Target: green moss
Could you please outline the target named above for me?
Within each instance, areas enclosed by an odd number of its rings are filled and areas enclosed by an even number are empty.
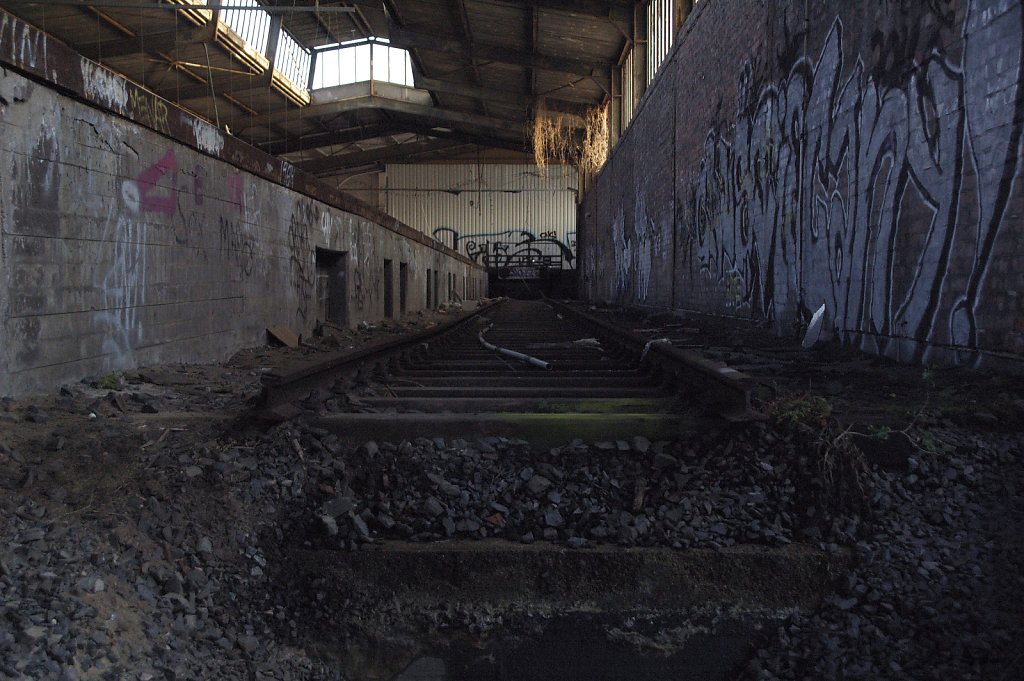
[[[96,383],[96,387],[100,389],[118,389],[121,384],[121,375],[116,373],[108,375],[101,379]]]
[[[832,414],[831,404],[821,396],[804,395],[796,398],[783,398],[770,405],[767,412],[771,420],[780,427],[792,428],[801,423],[824,425]]]
[[[539,407],[538,412],[548,414],[628,414],[651,413],[664,413],[673,411],[673,402],[665,399],[631,398],[599,398],[601,399],[556,401],[543,401]]]

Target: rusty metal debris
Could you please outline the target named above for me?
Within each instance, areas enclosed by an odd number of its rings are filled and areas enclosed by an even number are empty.
[[[552,369],[550,363],[532,356],[505,348],[497,346],[488,342],[484,338],[484,334],[494,326],[492,324],[478,334],[478,339],[481,345],[487,350],[527,362],[542,369],[548,370]]]

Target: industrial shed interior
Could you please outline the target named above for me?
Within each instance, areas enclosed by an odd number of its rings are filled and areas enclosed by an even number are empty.
[[[1024,568],[1024,6],[1016,0],[115,0],[0,0],[0,679],[376,679],[398,681],[581,679],[1020,679]]]

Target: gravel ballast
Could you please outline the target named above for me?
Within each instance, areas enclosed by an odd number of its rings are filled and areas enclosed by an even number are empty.
[[[313,600],[282,589],[283,558],[292,550],[360,551],[384,539],[428,543],[440,540],[546,542],[580,552],[596,546],[698,548],[801,543],[826,551],[850,551],[853,568],[816,609],[798,610],[764,636],[739,676],[745,679],[1021,679],[1020,641],[1024,634],[1023,435],[982,404],[972,406],[973,420],[946,418],[939,403],[907,429],[907,445],[861,457],[854,434],[821,419],[773,420],[681,436],[671,441],[583,442],[568,435],[560,447],[538,450],[523,441],[498,438],[367,442],[356,448],[343,447],[333,435],[298,421],[264,429],[238,419],[259,377],[258,367],[204,368],[203,384],[157,385],[135,375],[115,386],[71,385],[59,395],[3,401],[0,418],[0,679],[342,679],[344,674],[309,636],[311,621],[324,617]],[[170,410],[204,415],[200,421],[165,414]],[[882,431],[860,429],[875,446]],[[164,369],[194,376],[199,368]]]

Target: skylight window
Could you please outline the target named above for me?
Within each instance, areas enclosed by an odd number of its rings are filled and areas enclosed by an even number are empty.
[[[255,11],[251,9],[232,10],[231,7],[248,8],[257,8],[261,5],[255,0],[222,0],[221,5],[220,20],[226,24],[254,50],[260,54],[265,54],[268,42],[270,21],[270,15],[264,11]]]
[[[358,82],[374,80],[408,86],[413,86],[413,77],[410,57],[406,50],[392,47],[382,38],[372,37],[366,40],[354,41],[318,49],[315,53],[315,66],[312,88],[316,89]]]
[[[649,33],[647,43],[647,69],[646,80],[648,84],[653,81],[654,77],[670,50],[675,34],[676,1],[672,0],[651,0],[647,10],[647,24]]]
[[[295,84],[304,89],[308,86],[308,76],[312,58],[311,52],[300,44],[286,31],[282,29],[277,50],[276,67],[281,73]]]
[[[250,48],[262,55],[267,56],[271,23],[270,14],[257,8],[262,7],[257,0],[221,0],[220,19],[240,37],[244,40]],[[311,53],[294,39],[287,31],[281,30],[279,36],[275,66],[279,72],[300,88],[306,89],[311,59]],[[233,8],[251,8],[249,9],[231,9]]]

